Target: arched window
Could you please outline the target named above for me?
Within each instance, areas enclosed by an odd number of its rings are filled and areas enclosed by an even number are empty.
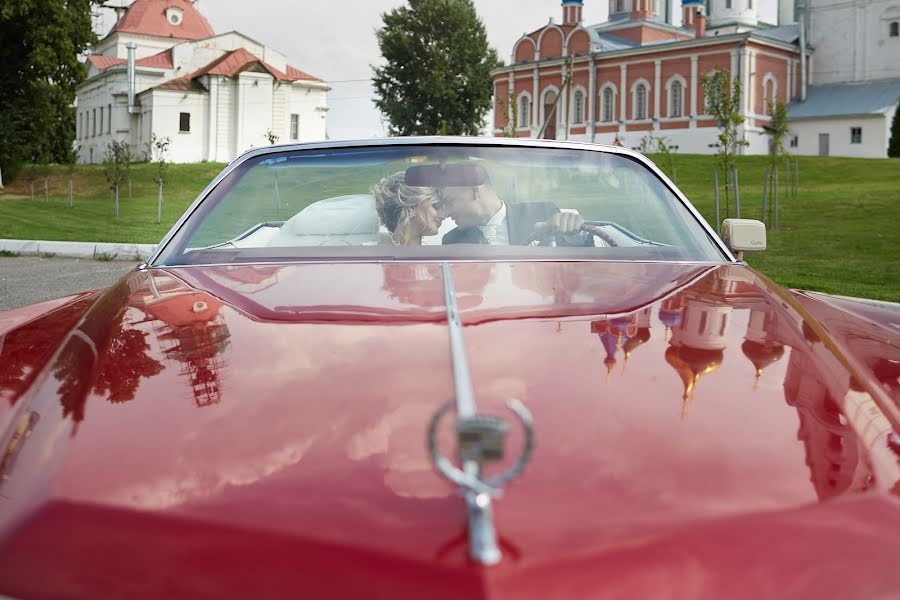
[[[642,83],[638,83],[634,89],[634,113],[633,118],[636,120],[642,120],[647,119],[647,100],[648,88],[646,84]]]
[[[573,98],[573,124],[580,124],[584,123],[584,110],[585,106],[584,97],[584,92],[581,90],[575,90]]]
[[[900,21],[894,21],[889,24],[889,37],[900,37]]]
[[[675,118],[683,116],[683,85],[680,80],[676,80],[671,83],[669,93],[669,117]]]
[[[611,122],[615,120],[615,92],[613,86],[606,86],[603,90],[601,104],[601,120],[604,122]]]
[[[526,94],[522,94],[519,99],[517,120],[518,122],[518,127],[530,127],[531,117],[531,102],[530,97]]]
[[[777,83],[774,76],[770,73],[767,73],[763,80],[763,113],[770,116],[772,113],[771,104],[777,99]]]

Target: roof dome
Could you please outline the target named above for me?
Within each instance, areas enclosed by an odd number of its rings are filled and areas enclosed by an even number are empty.
[[[216,34],[206,19],[194,7],[190,0],[135,0],[111,31],[161,37],[168,37],[186,40],[194,40],[205,39]]]

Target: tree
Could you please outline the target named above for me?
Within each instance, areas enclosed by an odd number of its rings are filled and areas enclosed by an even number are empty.
[[[888,157],[895,158],[900,158],[900,102],[895,112],[894,117],[892,122],[891,135],[888,148]]]
[[[154,179],[158,184],[157,225],[161,223],[161,209],[163,201],[163,185],[166,179],[166,175],[168,166],[167,157],[168,151],[171,141],[169,136],[158,138],[155,133],[151,135],[150,146],[150,157],[156,165],[157,169],[156,175]]]
[[[275,132],[274,133],[271,128],[266,131],[265,136],[269,143],[272,145],[276,144],[280,138]]]
[[[767,106],[771,121],[767,130],[770,137],[770,162],[772,166],[776,165],[779,158],[787,154],[784,145],[784,138],[788,132],[788,108],[787,103],[779,100],[774,101],[769,101]]]
[[[67,163],[72,152],[75,133],[75,88],[86,76],[86,67],[78,57],[97,40],[92,28],[92,8],[100,4],[100,0],[17,0],[0,2],[0,120],[0,169],[10,181],[26,161]]]
[[[707,114],[716,118],[721,131],[718,136],[719,145],[718,160],[718,165],[724,172],[727,181],[733,174],[735,170],[735,157],[740,147],[750,144],[738,136],[738,128],[744,122],[744,118],[740,113],[740,106],[742,94],[742,87],[738,77],[731,81],[730,73],[718,67],[713,74],[702,78],[705,96],[705,110]],[[729,205],[729,187],[727,182],[725,188],[726,212]]]
[[[486,31],[475,10],[471,0],[409,0],[408,4],[382,15],[384,25],[376,34],[386,65],[374,68],[375,105],[388,120],[390,135],[431,135],[442,133],[453,135],[476,135],[482,130],[486,113],[491,109],[493,85],[490,71],[500,64],[495,50],[489,47]]]
[[[120,185],[125,179],[129,170],[130,160],[130,150],[127,143],[114,140],[108,144],[104,160],[104,173],[108,186],[114,193],[115,218],[119,218],[119,193]]]

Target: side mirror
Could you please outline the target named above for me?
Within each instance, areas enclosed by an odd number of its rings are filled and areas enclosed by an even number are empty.
[[[761,251],[766,249],[766,226],[762,221],[748,219],[724,219],[722,229],[722,239],[730,250],[735,254],[737,259],[742,260],[744,251]]]

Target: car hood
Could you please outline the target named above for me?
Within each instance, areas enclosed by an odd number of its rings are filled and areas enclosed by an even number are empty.
[[[740,597],[836,595],[877,598],[899,586],[898,446],[884,392],[797,299],[744,266],[661,263],[459,263],[452,266],[478,408],[502,415],[506,398],[519,398],[533,413],[536,445],[531,463],[494,507],[504,560],[497,568],[481,569],[467,560],[464,506],[457,491],[434,471],[425,447],[426,428],[436,409],[454,395],[440,264],[247,265],[138,270],[95,300],[46,363],[31,366],[39,375],[0,412],[6,426],[0,506],[0,592],[23,595],[80,596],[102,588],[114,596],[278,595],[288,589],[333,597],[418,595],[540,597]],[[523,442],[513,431],[509,454]],[[450,455],[449,427],[441,441]]]

